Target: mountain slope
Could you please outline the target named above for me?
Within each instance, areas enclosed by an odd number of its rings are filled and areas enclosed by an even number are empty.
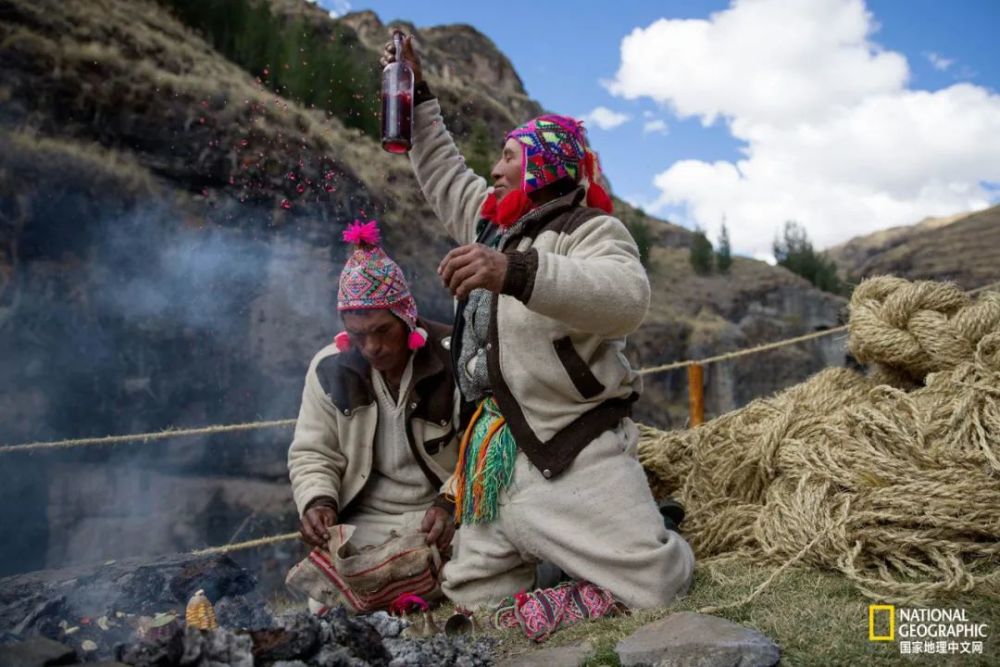
[[[829,249],[828,253],[837,263],[841,271],[849,280],[856,282],[865,277],[883,274],[892,274],[911,279],[947,280],[956,282],[964,288],[971,289],[1000,279],[1000,205],[980,211],[943,218],[925,220],[915,225],[899,227],[852,239],[846,243]]]
[[[335,309],[336,280],[345,255],[339,232],[354,218],[378,218],[389,250],[410,277],[422,315],[450,320],[453,305],[433,269],[451,245],[426,205],[405,159],[385,153],[374,139],[344,119],[270,89],[268,72],[249,71],[223,55],[209,37],[184,24],[167,3],[148,0],[0,0],[0,376],[0,442],[7,443],[290,417],[296,413],[307,362],[340,328]],[[289,433],[269,429],[240,435],[186,439],[150,446],[60,451],[58,467],[38,458],[7,459],[18,471],[0,492],[0,521],[23,532],[0,547],[0,563],[10,571],[38,566],[41,559],[89,560],[183,549],[228,540],[254,504],[273,508],[288,490],[283,461]],[[649,273],[655,290],[650,313],[627,353],[641,367],[790,336],[836,324],[842,300],[822,294],[786,270],[738,259],[730,276],[695,277],[686,258],[691,233],[618,202],[618,213],[626,224],[644,226],[653,240]],[[467,26],[416,29],[425,53],[427,75],[464,150],[474,150],[481,136],[498,145],[504,131],[542,109],[527,97],[509,60],[478,32]],[[709,368],[708,410],[719,412],[806,376],[839,355],[830,341]],[[287,21],[350,45],[355,63],[375,62],[387,28],[371,13],[352,14],[336,22],[305,0],[271,0],[276,31]],[[648,376],[636,416],[663,426],[682,422],[687,390],[682,372]],[[160,489],[189,489],[189,523],[178,529],[167,501],[136,482],[156,473]],[[267,65],[276,72],[310,67],[296,51]],[[243,477],[267,482],[240,500],[229,482]],[[368,70],[374,81],[357,81],[359,96],[377,86],[377,64]],[[22,507],[49,508],[24,519]],[[295,519],[285,516],[267,519],[278,526]],[[116,542],[108,534],[139,536]]]

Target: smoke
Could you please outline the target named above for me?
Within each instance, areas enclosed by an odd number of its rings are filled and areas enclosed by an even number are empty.
[[[235,230],[223,228],[170,228],[163,211],[141,213],[105,224],[106,233],[95,251],[95,262],[89,266],[88,282],[92,287],[102,317],[118,319],[126,325],[148,331],[187,332],[217,338],[220,342],[240,340],[248,305],[263,288],[269,261],[269,249],[265,242],[246,238]]]
[[[178,204],[152,192],[134,192],[59,158],[47,164],[26,157],[13,165],[16,154],[7,154],[9,181],[0,180],[0,269],[10,268],[11,281],[0,286],[0,378],[0,444],[140,432],[170,428],[295,417],[309,360],[341,328],[336,312],[337,279],[347,250],[339,238],[342,227],[362,210],[378,213],[367,191],[355,184],[341,183],[335,204],[277,211],[269,204],[254,206],[216,196]],[[177,551],[292,530],[297,525],[284,463],[291,430],[272,429],[111,447],[93,447],[0,457],[0,524],[12,529],[0,546],[0,574],[139,555]],[[423,315],[447,319],[451,306],[432,273],[416,280],[424,265],[407,267]],[[400,233],[397,242],[410,250],[422,240]],[[440,254],[425,243],[421,252]],[[286,544],[285,558],[297,552]],[[280,576],[283,565],[269,569]]]
[[[314,232],[305,219],[300,228],[268,233],[191,221],[190,215],[161,201],[149,200],[132,209],[93,219],[66,218],[51,210],[19,238],[34,250],[18,267],[16,311],[0,331],[0,365],[5,381],[0,387],[0,442],[7,443],[147,431],[165,428],[295,417],[308,361],[336,332],[336,279],[343,249]],[[12,540],[0,549],[4,566],[0,574],[51,566],[191,548],[229,540],[248,517],[237,539],[290,530],[294,517],[283,457],[292,433],[288,428],[171,440],[159,443],[73,449],[35,455],[6,455],[0,462],[4,482],[0,504],[3,525],[13,527]],[[72,226],[73,243],[55,242],[64,226]]]

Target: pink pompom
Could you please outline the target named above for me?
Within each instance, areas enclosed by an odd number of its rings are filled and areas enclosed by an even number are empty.
[[[411,593],[402,593],[389,606],[389,612],[398,615],[414,610],[429,611],[429,604],[421,597]]]
[[[408,337],[408,346],[410,350],[415,350],[423,347],[426,343],[428,335],[426,330],[419,327],[412,331],[411,331]]]
[[[346,331],[342,331],[335,336],[334,341],[337,348],[341,352],[347,351],[350,347],[350,341],[349,336]]]
[[[380,243],[380,233],[375,220],[371,220],[366,223],[356,220],[343,232],[342,237],[345,242],[357,245],[378,246]]]

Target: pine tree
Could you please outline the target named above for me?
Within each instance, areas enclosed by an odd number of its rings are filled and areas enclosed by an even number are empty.
[[[774,255],[778,264],[803,277],[822,290],[838,294],[843,293],[844,287],[837,275],[836,263],[824,254],[815,251],[804,227],[793,221],[787,221],[785,225],[781,237],[775,239],[773,246]]]
[[[719,272],[723,274],[727,274],[731,268],[732,262],[730,242],[727,228],[723,220],[719,237],[719,246],[715,256],[716,262],[716,266]]]
[[[704,232],[700,227],[696,227],[694,231],[689,256],[690,262],[695,272],[700,275],[707,275],[711,273],[713,262],[713,247]]]

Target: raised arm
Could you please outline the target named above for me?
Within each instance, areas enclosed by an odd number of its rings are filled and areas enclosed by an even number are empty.
[[[403,47],[403,59],[413,68],[416,84],[414,123],[411,149],[409,155],[417,180],[425,197],[450,236],[462,245],[475,240],[479,212],[489,190],[488,182],[467,166],[454,141],[444,124],[438,101],[434,98],[422,76],[420,60],[413,46],[412,36],[406,36]],[[390,41],[385,48],[381,61],[384,66],[396,59],[395,48]]]

